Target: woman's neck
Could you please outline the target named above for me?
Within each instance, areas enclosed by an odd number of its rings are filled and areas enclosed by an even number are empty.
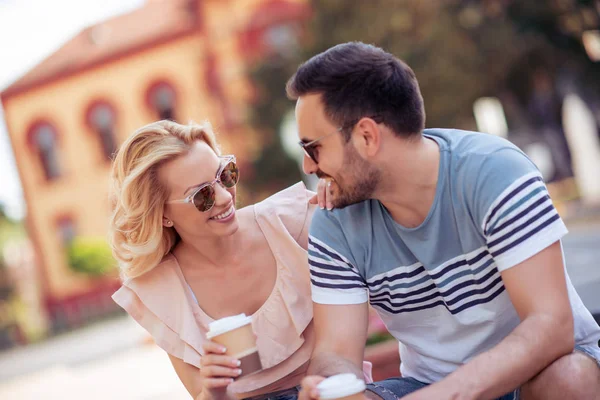
[[[187,240],[182,238],[181,242],[177,245],[173,252],[177,258],[187,264],[186,260],[194,261],[188,265],[201,265],[210,268],[221,268],[226,265],[238,264],[241,258],[242,250],[241,252],[240,228],[233,234],[228,236],[211,238],[191,238]]]

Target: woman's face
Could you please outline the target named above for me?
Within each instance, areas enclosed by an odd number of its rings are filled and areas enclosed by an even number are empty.
[[[203,237],[226,236],[233,234],[238,228],[235,206],[235,199],[236,191],[235,187],[226,188],[216,181],[212,186],[214,193],[214,205],[208,211],[202,212],[197,209],[193,203],[166,203],[164,209],[163,226],[169,227],[173,226],[184,241],[194,237]],[[221,169],[223,162],[205,142],[198,140],[192,146],[189,152],[161,166],[158,171],[158,178],[170,193],[167,202],[184,199],[194,193],[201,185],[212,182],[217,178],[217,174]],[[202,190],[203,194],[211,190]]]

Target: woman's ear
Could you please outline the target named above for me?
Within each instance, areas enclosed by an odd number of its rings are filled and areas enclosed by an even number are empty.
[[[168,218],[163,216],[162,219],[162,223],[164,227],[173,227],[173,221],[169,219]]]

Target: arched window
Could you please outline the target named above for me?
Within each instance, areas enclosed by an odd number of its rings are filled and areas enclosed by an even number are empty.
[[[299,40],[303,31],[302,26],[311,14],[310,8],[301,3],[284,0],[272,0],[263,2],[250,19],[241,36],[240,44],[242,53],[251,58],[275,58],[282,57],[287,58],[299,53]]]
[[[113,108],[107,102],[95,102],[89,108],[87,114],[87,120],[88,124],[95,133],[99,141],[103,154],[106,159],[111,159],[116,150],[115,126],[116,122],[116,116]]]
[[[163,81],[152,84],[148,90],[147,99],[149,105],[156,114],[157,118],[163,120],[175,120],[176,102],[176,93],[172,85],[164,81]]]
[[[62,243],[65,248],[69,246],[76,235],[75,225],[71,217],[61,217],[57,219],[57,224],[58,234],[60,239]]]
[[[53,126],[47,122],[41,122],[34,125],[30,132],[30,141],[40,160],[44,173],[46,179],[50,181],[58,178],[61,174],[61,169],[57,146],[57,133]]]

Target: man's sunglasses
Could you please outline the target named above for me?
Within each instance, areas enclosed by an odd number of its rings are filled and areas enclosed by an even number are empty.
[[[323,139],[334,134],[342,131],[345,129],[352,127],[358,123],[361,119],[357,119],[343,126],[338,127],[336,131],[329,133],[309,142],[300,141],[298,143],[306,155],[316,163],[318,164],[317,147],[317,143]],[[377,123],[381,123],[382,119],[380,115],[375,115],[366,117],[373,119]]]
[[[203,184],[187,197],[183,199],[167,201],[166,204],[179,203],[192,203],[199,212],[206,212],[211,210],[215,203],[216,197],[214,186],[217,183],[221,184],[224,188],[232,188],[238,183],[239,177],[239,171],[236,162],[235,156],[231,155],[218,157],[223,160],[214,180]]]

